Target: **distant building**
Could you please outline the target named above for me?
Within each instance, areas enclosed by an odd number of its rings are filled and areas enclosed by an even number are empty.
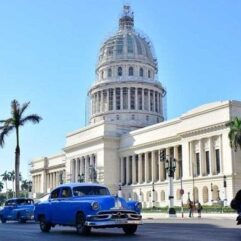
[[[241,185],[241,151],[235,152],[229,147],[228,133],[229,129],[225,125],[233,116],[241,116],[241,102],[235,101],[222,101],[204,105],[190,111],[173,120],[164,121],[163,106],[163,98],[166,92],[162,85],[157,79],[158,66],[157,60],[154,56],[151,43],[134,29],[134,18],[129,6],[124,6],[123,13],[119,20],[119,28],[116,34],[106,40],[100,50],[98,62],[96,69],[96,80],[90,89],[88,95],[90,99],[90,122],[88,126],[68,134],[66,138],[66,144],[62,152],[56,155],[32,160],[31,165],[31,172],[33,183],[33,193],[39,194],[48,192],[62,182],[95,181],[108,185],[112,192],[116,194],[120,187],[124,197],[141,201],[145,207],[154,206],[166,206],[168,202],[168,179],[165,168],[165,162],[160,162],[160,151],[165,150],[166,159],[176,158],[176,168],[174,182],[174,198],[176,206],[181,204],[181,184],[184,191],[184,202],[189,198],[197,200],[204,204],[211,204],[225,199],[229,202]]]

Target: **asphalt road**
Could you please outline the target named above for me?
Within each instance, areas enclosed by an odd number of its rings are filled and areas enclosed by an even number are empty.
[[[139,227],[135,235],[131,236],[126,236],[122,231],[122,229],[105,229],[93,230],[90,236],[82,236],[75,233],[75,228],[67,227],[55,227],[48,233],[42,233],[39,228],[39,225],[34,223],[20,224],[13,222],[4,224],[0,224],[0,241],[54,241],[54,240],[58,241],[87,240],[95,241],[106,240],[124,240],[122,239],[141,241],[141,240],[150,241],[160,240],[163,241],[176,241],[180,240],[187,241],[193,240],[198,241],[227,241],[232,241],[241,240],[241,226],[236,226],[235,220],[227,219],[189,219],[172,219],[150,220],[146,220],[143,225]]]

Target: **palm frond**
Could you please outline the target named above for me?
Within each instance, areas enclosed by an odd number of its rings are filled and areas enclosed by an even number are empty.
[[[0,146],[3,147],[5,142],[4,143],[5,136],[6,136],[15,128],[13,126],[9,126],[4,128],[3,128],[0,134]]]
[[[30,103],[30,100],[29,102],[23,103],[21,108],[20,111],[20,116],[22,116],[22,115],[26,109],[27,109]]]
[[[20,124],[21,126],[25,124],[25,123],[30,121],[31,122],[35,124],[40,122],[42,119],[43,118],[36,114],[32,114],[30,115],[29,115],[25,117],[22,119],[21,118]]]

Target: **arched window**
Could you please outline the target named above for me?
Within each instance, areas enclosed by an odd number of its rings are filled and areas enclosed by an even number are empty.
[[[117,72],[118,76],[122,76],[122,67],[118,67],[118,72],[117,70],[118,74]]]
[[[140,68],[139,72],[139,76],[142,77],[143,77],[144,72],[143,69],[144,68]]]
[[[152,71],[148,70],[148,78],[151,78],[151,72]]]
[[[108,77],[111,77],[112,75],[112,69],[110,67],[108,70]]]
[[[133,76],[134,74],[134,72],[133,67],[129,67],[129,71],[128,72],[129,76]]]

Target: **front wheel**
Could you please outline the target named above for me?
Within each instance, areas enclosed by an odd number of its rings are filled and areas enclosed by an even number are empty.
[[[20,223],[26,223],[26,219],[20,217],[22,216],[19,214],[17,216],[17,221]]]
[[[129,235],[133,235],[135,233],[137,229],[137,225],[127,225],[123,227],[123,232],[124,230],[125,234]]]
[[[91,232],[91,228],[86,226],[85,223],[85,217],[83,213],[78,213],[76,219],[76,227],[77,233],[85,235],[89,234]]]
[[[6,223],[6,219],[2,216],[0,218],[1,219],[1,223]]]
[[[46,222],[45,218],[46,217],[42,216],[39,221],[40,221],[40,228],[42,232],[49,232],[51,228],[51,224]]]

